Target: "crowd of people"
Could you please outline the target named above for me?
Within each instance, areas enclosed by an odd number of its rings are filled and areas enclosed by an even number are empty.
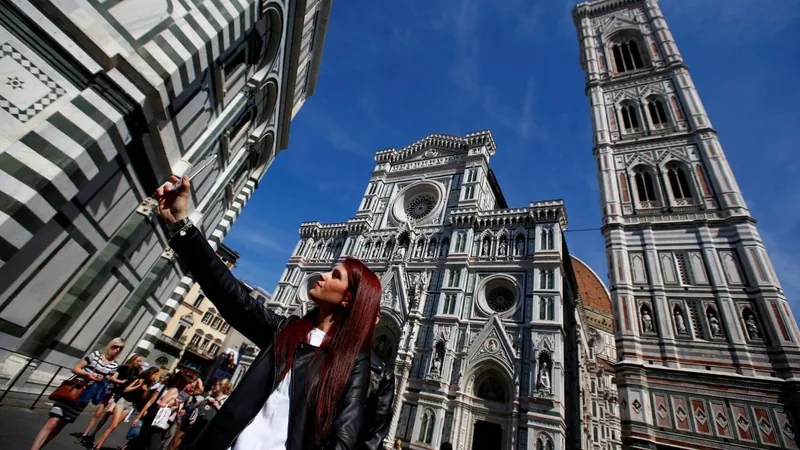
[[[95,405],[95,411],[84,431],[76,435],[76,443],[93,450],[100,450],[115,430],[125,422],[130,422],[124,450],[177,450],[188,449],[192,440],[224,404],[232,389],[231,381],[226,378],[215,380],[207,391],[200,378],[189,376],[179,371],[168,373],[158,367],[148,367],[142,357],[134,354],[121,365],[115,361],[126,345],[123,339],[117,338],[109,342],[103,350],[93,352],[73,367],[73,376],[62,385],[81,391],[68,400],[59,396],[55,397],[47,421],[35,438],[30,450],[39,450],[59,434],[65,426],[73,422],[90,405]],[[75,380],[81,381],[79,388],[75,388]]]
[[[261,349],[233,392],[227,378],[214,383],[206,394],[203,383],[179,371],[162,377],[157,369],[141,370],[142,359],[134,354],[121,367],[116,362],[126,343],[117,337],[102,350],[94,352],[74,366],[72,379],[65,382],[50,396],[54,403],[48,420],[34,440],[31,450],[40,450],[91,403],[97,409],[77,442],[95,450],[100,450],[113,431],[127,419],[131,422],[124,450],[371,450],[382,448],[389,431],[394,401],[394,369],[372,353],[373,333],[380,319],[381,284],[376,274],[357,258],[347,258],[322,276],[307,293],[316,306],[302,317],[283,317],[251,297],[213,250],[204,236],[188,219],[190,181],[184,177],[176,189],[170,189],[179,179],[175,177],[156,192],[160,214],[170,235],[169,243],[225,320]],[[110,417],[111,423],[97,438]]]

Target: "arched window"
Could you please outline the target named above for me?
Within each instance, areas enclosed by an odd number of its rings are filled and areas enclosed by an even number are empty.
[[[554,283],[553,279],[554,275],[553,269],[545,269],[540,271],[540,289],[553,289]]]
[[[458,252],[463,252],[464,248],[464,237],[463,233],[458,233],[456,234],[455,247],[455,251]]]
[[[543,228],[541,232],[541,246],[542,250],[551,250],[554,248],[553,229],[551,228]]]
[[[649,171],[642,169],[636,171],[634,178],[636,190],[640,202],[656,202],[656,197],[653,177]]]
[[[668,121],[663,102],[659,99],[654,97],[648,98],[648,108],[651,120],[653,125],[658,128],[668,125]]]
[[[611,48],[617,73],[623,73],[629,71],[640,69],[645,67],[642,55],[640,52],[639,45],[635,39],[631,38],[617,39],[611,46]]]
[[[539,304],[539,316],[540,320],[554,320],[554,299],[550,297],[541,297]]]
[[[622,119],[623,124],[623,128],[628,132],[634,132],[639,130],[640,126],[636,106],[631,103],[625,103],[620,106],[620,112]]]
[[[213,314],[210,312],[206,312],[203,317],[202,319],[202,323],[205,324],[210,324],[213,318]]]
[[[367,258],[368,258],[371,250],[372,244],[371,242],[366,242],[363,248],[362,255],[362,257]]]
[[[154,360],[156,365],[162,368],[166,368],[166,367],[169,363],[169,359],[165,356],[160,356]]]
[[[434,412],[430,409],[426,409],[423,415],[422,421],[422,425],[420,429],[419,441],[420,441],[426,444],[431,444],[435,425],[435,417]]]
[[[673,196],[676,200],[683,199],[690,199],[692,195],[685,170],[680,165],[675,164],[668,167],[667,174]]]

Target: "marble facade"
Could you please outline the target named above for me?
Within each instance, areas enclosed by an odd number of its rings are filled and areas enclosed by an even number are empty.
[[[151,193],[172,173],[181,175],[212,153],[217,161],[193,180],[192,199],[193,219],[216,247],[224,238],[277,154],[287,147],[291,120],[314,90],[331,6],[330,0],[305,1],[65,0],[40,1],[4,0],[0,4],[0,361],[0,380],[13,379],[31,358],[35,360],[17,384],[34,389],[57,365],[71,367],[77,359],[118,335],[128,340],[128,350],[147,355],[193,283],[167,248],[165,231],[154,215]]]

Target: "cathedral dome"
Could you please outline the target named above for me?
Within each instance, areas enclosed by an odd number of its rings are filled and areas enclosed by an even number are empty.
[[[610,294],[600,277],[585,263],[581,260],[571,255],[572,264],[578,287],[579,295],[584,306],[596,312],[611,314],[612,308]]]

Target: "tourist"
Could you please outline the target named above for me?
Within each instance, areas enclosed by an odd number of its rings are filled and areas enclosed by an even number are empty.
[[[133,408],[133,402],[129,399],[131,396],[130,392],[126,397],[126,389],[137,381],[140,372],[139,367],[143,360],[140,355],[132,355],[125,363],[116,370],[116,378],[121,382],[116,385],[112,391],[112,398],[108,405],[104,415],[95,428],[86,440],[93,439],[96,434],[102,427],[110,414],[113,418],[110,426],[103,434],[99,440],[94,443],[94,449],[99,450],[110,435],[124,420],[126,413],[129,413]]]
[[[354,448],[359,441],[369,380],[371,347],[382,287],[376,275],[359,260],[349,258],[321,276],[307,294],[317,305],[302,318],[280,316],[250,296],[215,253],[202,233],[188,221],[190,182],[185,176],[176,191],[168,183],[158,189],[159,212],[172,236],[169,244],[226,321],[262,350],[220,411],[190,445],[193,450],[275,450],[289,448],[296,450],[323,447],[327,449]],[[178,177],[172,177],[172,183],[178,183]]]
[[[232,388],[230,380],[224,378],[217,381],[213,386],[208,396],[195,407],[191,412],[187,412],[187,425],[179,447],[188,450],[191,448],[190,443],[194,441],[198,433],[203,430],[208,423],[212,420],[230,395]]]
[[[160,389],[152,392],[150,398],[132,422],[132,426],[136,427],[141,420],[142,428],[137,437],[128,444],[127,448],[135,450],[161,450],[164,436],[179,411],[180,405],[179,394],[190,381],[182,372],[176,372],[165,381]],[[161,415],[167,416],[164,421],[157,421]],[[162,410],[170,410],[165,414]]]
[[[150,367],[141,373],[137,379],[132,384],[125,388],[124,397],[132,402],[133,408],[127,417],[137,414],[143,409],[150,397],[153,389],[159,381],[160,377],[160,368],[156,367]],[[137,438],[141,430],[141,421],[134,426],[132,425],[126,435],[126,440],[131,441]],[[111,433],[107,430],[105,434],[101,437],[101,441],[105,441]],[[128,446],[126,445],[123,450]]]
[[[119,382],[114,375],[119,364],[115,361],[124,347],[125,341],[121,338],[114,338],[100,351],[95,351],[78,362],[72,369],[72,379],[76,378],[89,382],[75,404],[56,400],[50,411],[48,420],[36,436],[30,450],[39,450],[52,440],[64,427],[68,423],[73,423],[89,403],[97,404],[101,415],[107,403],[106,390],[109,382]],[[91,429],[92,421],[86,431]]]

